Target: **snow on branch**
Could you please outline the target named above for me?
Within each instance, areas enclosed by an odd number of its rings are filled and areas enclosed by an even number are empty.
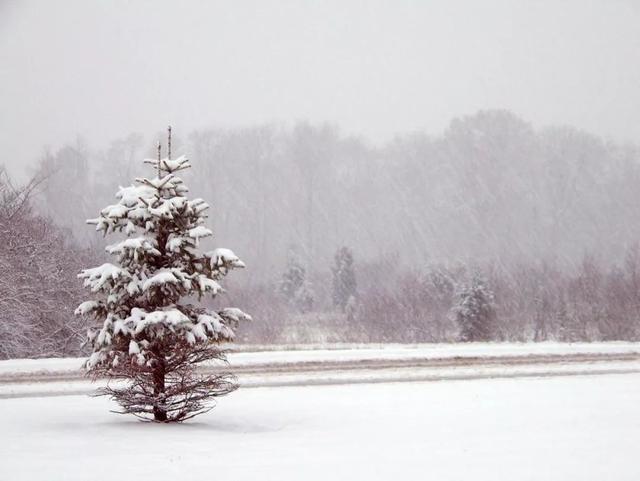
[[[150,164],[157,169],[159,163],[160,170],[168,173],[172,173],[189,168],[192,167],[191,166],[187,158],[183,155],[174,160],[172,160],[165,158],[159,161],[156,159],[145,159],[144,163]]]
[[[85,279],[84,284],[87,288],[88,286],[92,292],[97,292],[101,290],[107,289],[120,279],[130,277],[129,273],[119,267],[110,263],[106,263],[98,267],[84,270],[77,276],[82,279]]]

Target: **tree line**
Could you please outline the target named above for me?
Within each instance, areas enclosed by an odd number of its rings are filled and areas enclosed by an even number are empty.
[[[378,146],[344,134],[333,126],[299,123],[292,126],[266,125],[240,129],[205,129],[174,138],[175,154],[189,151],[195,173],[184,175],[194,195],[211,200],[216,245],[231,245],[252,269],[231,280],[230,296],[254,315],[254,322],[239,332],[243,342],[271,342],[521,340],[562,340],[637,339],[638,295],[636,263],[640,226],[635,214],[640,201],[640,153],[636,145],[611,142],[567,126],[537,129],[508,111],[484,111],[456,120],[438,137],[417,131]],[[44,326],[61,326],[80,294],[76,275],[81,257],[104,258],[104,243],[99,236],[88,234],[83,221],[111,202],[114,187],[128,185],[138,173],[136,159],[154,156],[154,137],[132,134],[98,150],[79,140],[43,154],[33,175],[41,181],[17,214],[5,214],[0,251],[5,279],[2,329],[24,323],[36,334],[23,337],[4,334],[4,356],[66,354],[77,341],[62,343],[56,336],[71,334],[65,329],[46,334]],[[4,211],[20,191],[4,173],[2,180]],[[345,297],[333,288],[340,284],[357,286]],[[336,272],[350,271],[348,278],[335,280]],[[477,311],[486,322],[477,323],[472,313]]]
[[[310,342],[449,342],[498,341],[525,342],[554,341],[562,342],[640,340],[640,248],[636,245],[628,249],[621,264],[606,267],[587,254],[573,270],[562,269],[548,262],[517,265],[509,269],[500,264],[430,264],[420,268],[406,269],[388,261],[360,263],[354,261],[351,249],[343,246],[336,251],[331,270],[311,282],[299,265],[290,262],[282,277],[280,291],[263,287],[243,289],[239,300],[255,312],[260,312],[250,330],[244,331],[244,341],[281,343]],[[297,289],[290,289],[294,271]]]

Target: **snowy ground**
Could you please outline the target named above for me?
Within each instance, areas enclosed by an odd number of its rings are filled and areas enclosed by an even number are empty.
[[[473,380],[435,382],[242,389],[221,400],[215,410],[183,425],[154,425],[109,413],[110,401],[79,396],[0,400],[0,479],[10,481],[45,481],[126,479],[163,481],[168,480],[297,480],[452,480],[637,481],[640,477],[637,451],[640,444],[640,373],[596,376]]]

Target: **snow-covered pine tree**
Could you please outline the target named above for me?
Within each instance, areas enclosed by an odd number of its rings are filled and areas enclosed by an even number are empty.
[[[334,265],[332,268],[333,279],[332,277],[332,295],[333,305],[340,308],[344,313],[349,302],[355,303],[356,289],[357,287],[355,274],[353,254],[350,248],[343,246],[336,251],[334,258]]]
[[[287,266],[282,278],[280,286],[280,291],[282,295],[289,304],[303,313],[310,311],[313,307],[314,297],[310,284],[306,278],[306,271],[297,253],[294,248],[290,248],[287,255]]]
[[[470,284],[462,286],[457,295],[458,302],[453,309],[453,313],[455,320],[459,327],[459,339],[464,342],[487,341],[491,339],[494,328],[496,314],[493,302],[494,297],[493,293],[486,284],[485,280],[480,275],[474,275],[471,280]]]
[[[116,195],[118,202],[103,209],[98,218],[87,221],[105,234],[124,232],[127,238],[107,247],[107,252],[117,257],[117,264],[107,263],[95,268],[83,270],[79,275],[97,299],[81,303],[75,314],[93,316],[99,323],[97,328],[89,331],[88,340],[93,350],[85,365],[87,370],[96,377],[122,380],[101,390],[97,394],[109,395],[121,405],[122,412],[161,422],[182,421],[211,409],[215,397],[226,394],[236,389],[233,376],[223,373],[205,374],[195,370],[200,362],[213,360],[226,361],[225,356],[218,344],[233,339],[235,329],[240,321],[250,320],[250,316],[235,307],[215,312],[192,302],[206,295],[215,296],[223,291],[219,282],[231,269],[244,267],[244,263],[230,250],[221,248],[202,253],[197,249],[200,239],[211,236],[213,232],[204,226],[208,204],[202,199],[189,200],[186,195],[188,189],[176,173],[191,167],[186,157],[160,159],[160,146],[158,158],[144,160],[155,168],[156,177],[136,179],[136,185],[121,187]]]

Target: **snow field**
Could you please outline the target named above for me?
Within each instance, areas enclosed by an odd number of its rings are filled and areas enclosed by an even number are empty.
[[[0,400],[1,452],[0,479],[15,481],[88,480],[97,481],[116,478],[143,480],[338,480],[513,480],[578,481],[599,480],[635,481],[640,478],[640,466],[636,461],[640,432],[640,374],[557,378],[499,379],[454,382],[242,389],[222,399],[213,411],[182,425],[161,425],[145,423],[107,412],[114,406],[107,400],[79,396]]]

